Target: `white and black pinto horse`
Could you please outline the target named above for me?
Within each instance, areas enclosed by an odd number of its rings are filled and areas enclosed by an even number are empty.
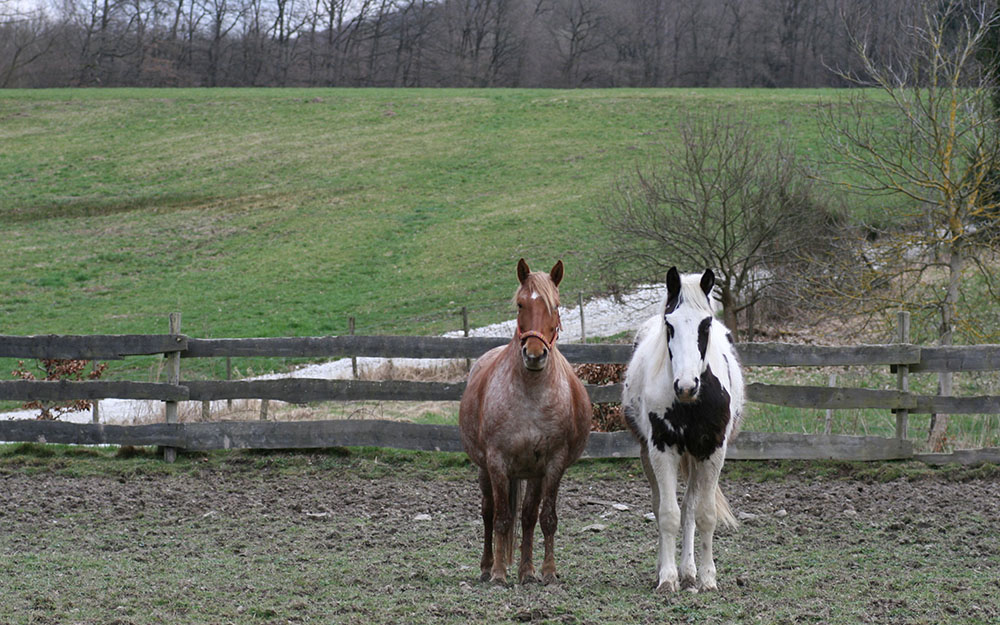
[[[714,283],[713,271],[681,276],[675,267],[667,273],[667,292],[659,312],[640,327],[626,375],[622,400],[628,425],[640,443],[643,469],[650,484],[659,534],[657,590],[675,591],[681,588],[703,591],[717,588],[712,542],[717,522],[734,527],[737,523],[718,484],[729,440],[735,435],[742,417],[744,394],[743,378],[730,332],[715,316],[711,296]],[[675,560],[676,534],[683,529],[680,575]],[[687,487],[681,507],[677,499],[677,476],[686,477]],[[697,566],[695,561],[694,542],[696,528],[700,538]]]

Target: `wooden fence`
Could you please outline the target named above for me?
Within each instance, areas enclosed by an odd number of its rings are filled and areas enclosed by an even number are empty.
[[[179,319],[172,321],[169,335],[0,336],[0,357],[114,360],[137,355],[163,354],[167,361],[167,383],[149,383],[122,381],[0,381],[0,400],[143,399],[165,401],[165,423],[131,426],[24,420],[0,422],[0,440],[82,444],[155,445],[166,447],[168,460],[176,449],[201,450],[239,448],[311,448],[335,446],[375,446],[460,452],[461,448],[456,427],[413,424],[371,420],[340,420],[289,422],[268,421],[177,423],[177,402],[240,399],[280,400],[294,403],[365,400],[407,401],[458,400],[465,386],[461,383],[300,379],[194,381],[180,378],[180,360],[187,358],[224,357],[298,357],[317,358],[362,357],[471,359],[508,340],[499,338],[456,338],[389,336],[339,336],[288,338],[196,339],[179,333]],[[909,413],[1000,414],[1000,396],[948,397],[912,394],[908,387],[909,372],[1000,370],[1000,345],[957,347],[927,347],[905,344],[826,347],[770,343],[738,344],[743,366],[890,366],[897,374],[897,389],[888,390],[751,383],[747,386],[748,401],[785,406],[822,409],[886,409],[897,414],[895,438],[742,432],[730,446],[730,459],[809,459],[876,460],[917,458],[930,462],[1000,461],[1000,450],[988,449],[942,454],[915,454],[906,436]],[[563,344],[559,350],[573,363],[626,363],[630,355],[631,345]],[[586,454],[591,457],[637,456],[638,448],[628,433],[592,433]],[[586,386],[593,402],[617,402],[620,396],[620,385]]]

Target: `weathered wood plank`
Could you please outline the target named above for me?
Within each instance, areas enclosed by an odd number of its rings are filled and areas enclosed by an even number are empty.
[[[870,437],[827,435],[813,435],[755,432],[740,432],[730,444],[727,451],[727,459],[739,460],[788,459],[833,459],[849,461],[866,461],[908,458],[912,455],[912,445],[907,441]],[[617,457],[638,457],[639,445],[629,432],[599,433],[593,432],[590,436],[584,457],[598,458]]]
[[[227,449],[299,449],[344,446],[363,446],[434,451],[463,451],[457,426],[415,424],[375,420],[341,420],[282,422],[259,421],[116,426],[23,420],[0,422],[0,440],[80,444],[156,445],[198,450]],[[856,461],[886,460],[912,457],[912,447],[909,442],[872,437],[830,436],[742,432],[730,446],[727,458],[735,460],[789,459],[832,459]],[[585,453],[589,458],[638,457],[638,445],[628,432],[591,433]]]
[[[639,444],[630,432],[621,431],[617,432],[591,432],[583,456],[585,458],[637,458],[639,454]]]
[[[588,393],[592,403],[617,403],[621,401],[622,388],[622,384],[595,385],[588,384],[584,385]]]
[[[737,349],[741,363],[745,366],[833,366],[866,365],[911,364],[920,362],[922,347],[914,345],[898,344],[846,346],[822,346],[776,343],[739,343]]]
[[[247,381],[184,381],[180,384],[189,389],[189,399],[193,401],[206,401],[228,399],[271,399],[294,403],[305,403],[317,401],[459,401],[465,387],[465,382],[453,383],[402,381],[330,380],[303,378],[285,378],[283,379]],[[621,386],[617,385],[584,385],[594,403],[620,402]]]
[[[285,378],[281,379],[246,381],[184,381],[180,384],[189,388],[190,400],[203,401],[226,399],[261,399],[278,400],[293,403],[304,403],[318,401],[352,401],[367,400],[390,401],[458,401],[465,387],[465,383],[351,380],[333,380],[298,378]]]
[[[147,355],[188,349],[188,337],[181,335],[45,335],[23,336],[0,335],[0,357],[21,358],[45,358],[101,360],[114,360],[133,355]]]
[[[565,343],[559,345],[559,351],[572,363],[623,364],[628,363],[632,353],[632,344],[591,344]]]
[[[876,390],[832,387],[772,385],[759,383],[751,383],[746,386],[746,396],[749,401],[792,407],[824,409],[847,409],[862,408],[885,409],[914,409],[918,406],[914,396],[895,390]]]
[[[905,440],[871,437],[832,435],[813,435],[755,432],[740,432],[728,448],[727,458],[735,460],[791,459],[806,460],[832,459],[850,461],[873,461],[910,458],[912,454],[912,444]]]
[[[974,346],[952,346],[926,347],[922,348],[920,362],[910,366],[909,372],[971,371],[990,370],[1000,370],[1000,345],[976,345]]]
[[[463,451],[458,428],[453,426],[418,424],[373,420],[338,420],[286,422],[253,421],[186,424],[184,433],[186,449],[200,450],[246,448],[261,449],[316,448],[343,446],[348,447],[362,446],[432,451]]]
[[[983,463],[995,463],[1000,464],[1000,448],[983,448],[979,449],[956,450],[950,453],[934,453],[914,454],[913,458],[928,464],[960,464],[967,465]]]
[[[923,396],[915,396],[916,406],[911,412],[920,413],[955,414],[1000,414],[1000,396],[953,397],[949,396]]]
[[[342,336],[271,338],[221,339],[190,339],[184,357],[326,357],[437,358],[450,359],[477,358],[490,349],[509,343],[510,338],[492,337],[475,337],[461,338],[414,336],[366,336],[344,335]],[[583,344],[565,343],[559,345],[559,350],[570,362],[623,363],[629,361],[631,345],[611,344]]]
[[[276,357],[318,357],[333,358],[350,356],[396,358],[475,358],[496,346],[507,344],[511,339],[490,337],[458,338],[411,336],[366,336],[344,335],[342,336],[223,339],[191,339],[182,357],[255,357],[259,356]]]
[[[15,380],[13,381],[0,381],[0,400],[29,400],[52,401],[113,398],[122,399],[146,399],[180,401],[189,399],[188,391],[185,387],[166,384],[119,381],[39,381]]]
[[[183,424],[154,424],[135,426],[123,426],[86,423],[80,424],[55,421],[16,420],[12,421],[0,421],[0,441],[90,445],[105,445],[166,446],[181,447],[185,444]]]

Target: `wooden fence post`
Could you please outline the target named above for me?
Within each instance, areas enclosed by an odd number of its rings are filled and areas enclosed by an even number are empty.
[[[352,356],[351,361],[353,378],[358,380],[358,375],[357,358]],[[348,318],[348,325],[349,335],[355,335],[355,318],[352,316]]]
[[[897,338],[899,343],[907,345],[910,341],[910,313],[907,311],[898,311],[898,317]],[[905,440],[908,436],[908,418],[909,410],[905,409],[899,409],[895,411],[896,413],[896,427],[895,438]],[[897,387],[900,392],[909,392],[909,365],[905,364],[901,364],[897,366]]]
[[[824,433],[826,435],[830,435],[832,430],[832,425],[833,409],[827,409],[825,414]],[[837,373],[830,373],[828,381],[828,388],[835,388],[837,383]]]
[[[174,351],[166,354],[167,364],[167,384],[178,385],[180,378],[180,352]],[[178,401],[166,401],[165,406],[165,419],[167,424],[174,424],[178,422]],[[169,334],[173,335],[180,334],[181,326],[181,312],[174,312],[169,314]],[[163,447],[164,461],[171,463],[176,460],[177,448],[173,447]]]
[[[586,343],[585,321],[584,318],[584,307],[582,293],[581,291],[578,295],[578,301],[580,313],[581,335],[581,343]]]
[[[92,423],[96,424],[99,423],[100,418],[99,413],[99,408],[100,400],[95,398],[92,403]],[[98,362],[95,358],[92,363],[93,371],[98,371]]]
[[[261,399],[260,410],[260,420],[264,421],[268,419],[269,399]]]
[[[463,336],[468,339],[470,330],[467,307],[463,306],[461,310],[463,325]],[[471,359],[467,358],[465,360],[465,367],[467,371],[471,371]]]
[[[226,380],[231,382],[232,378],[232,364],[231,357],[227,356],[226,359]],[[227,407],[227,411],[230,412],[232,411],[233,401],[231,398],[226,400]]]

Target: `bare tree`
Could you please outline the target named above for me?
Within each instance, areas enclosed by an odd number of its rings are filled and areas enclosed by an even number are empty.
[[[50,51],[55,42],[54,27],[41,10],[23,11],[3,0],[0,4],[0,88],[11,86],[13,80],[18,73],[26,70],[41,57]]]
[[[805,255],[805,250],[824,244],[838,220],[813,202],[808,182],[799,172],[790,146],[779,140],[768,140],[764,130],[743,119],[732,119],[717,111],[706,116],[689,118],[680,124],[680,143],[671,143],[662,157],[620,179],[608,204],[603,208],[602,221],[615,235],[615,243],[601,259],[608,281],[613,288],[660,276],[673,264],[690,271],[712,268],[717,271],[725,322],[736,333],[739,314],[744,313],[746,333],[752,339],[752,312],[754,305],[788,277],[783,270]]]
[[[927,275],[943,274],[944,289],[919,292],[938,313],[938,343],[953,345],[965,276],[974,270],[990,286],[994,280],[982,257],[1000,250],[997,239],[981,227],[996,218],[997,197],[989,192],[990,174],[1000,157],[1000,120],[990,100],[996,76],[975,57],[998,20],[987,1],[949,0],[942,2],[923,1],[915,18],[899,24],[895,50],[878,50],[861,29],[851,33],[860,69],[842,76],[858,85],[876,87],[880,97],[868,90],[856,92],[847,109],[832,107],[826,126],[828,139],[844,169],[839,183],[874,194],[893,194],[906,200],[882,216],[882,222],[905,229],[906,233],[871,248],[876,259],[869,272],[883,287],[850,295],[877,310],[913,300]],[[932,423],[928,444],[937,451],[944,445],[948,416],[939,414]],[[940,374],[940,393],[951,395],[953,374]]]

